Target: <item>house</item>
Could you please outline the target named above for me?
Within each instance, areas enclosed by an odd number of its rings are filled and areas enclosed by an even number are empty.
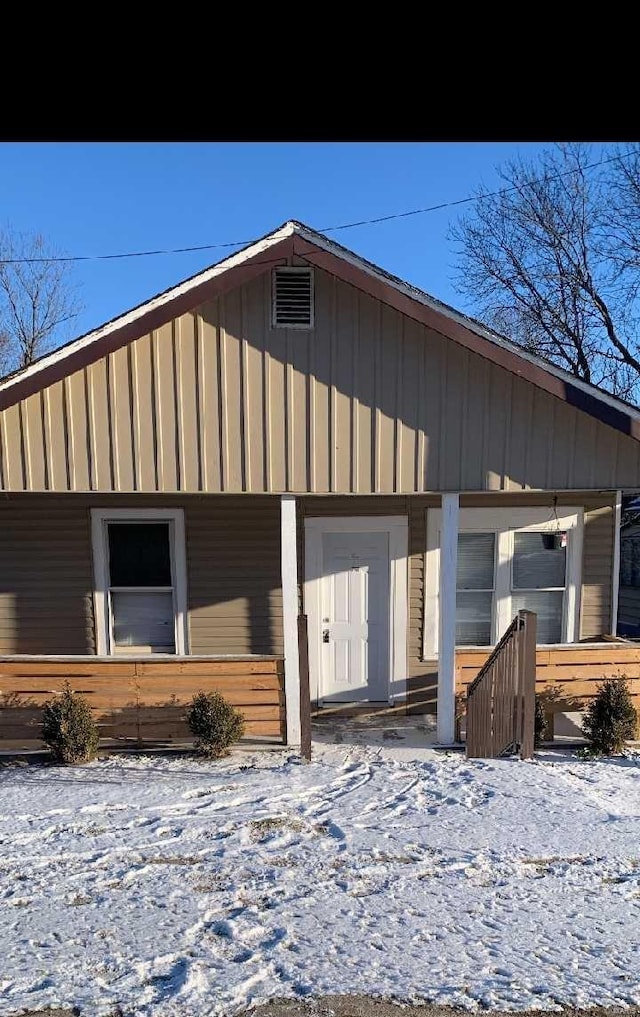
[[[640,412],[563,372],[300,223],[290,221],[273,233],[0,382],[0,741],[6,746],[37,744],[39,708],[65,677],[89,696],[106,739],[164,741],[185,737],[184,704],[197,688],[221,688],[245,713],[250,734],[296,744],[300,737],[300,666],[297,619],[302,609],[308,618],[311,699],[321,706],[369,703],[436,714],[440,742],[455,738],[455,693],[473,676],[520,607],[538,613],[538,671],[552,681],[590,682],[623,664],[640,675],[637,647],[603,640],[616,630],[621,492],[640,490]]]

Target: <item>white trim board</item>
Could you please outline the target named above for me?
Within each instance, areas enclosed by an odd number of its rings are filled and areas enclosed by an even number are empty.
[[[440,515],[441,527],[439,546],[438,604],[443,606],[437,621],[438,629],[438,645],[439,649],[437,699],[437,737],[440,745],[451,744],[455,741],[455,639],[456,617],[456,574],[460,509],[458,493],[451,493],[442,495]]]
[[[43,357],[28,367],[0,381],[0,392],[22,381],[75,354],[115,331],[128,325],[176,298],[259,255],[290,236],[295,232],[294,223],[288,222],[272,233],[253,243],[213,266],[154,297],[144,303]]]
[[[620,570],[621,532],[622,500],[623,494],[622,490],[617,490],[615,499],[614,510],[614,546],[612,576],[611,617],[611,634],[616,635],[617,631],[619,596]]]
[[[309,517],[305,519],[305,559],[304,604],[308,618],[310,691],[311,701],[317,701],[320,687],[321,630],[322,534],[333,532],[384,532],[389,534],[390,584],[389,613],[389,703],[405,699],[407,692],[408,565],[408,516],[396,516],[338,517]]]
[[[91,508],[91,526],[94,575],[94,612],[97,655],[113,659],[126,657],[123,653],[114,654],[111,645],[108,590],[109,584],[108,556],[106,523],[113,521],[151,522],[164,520],[170,522],[171,560],[172,576],[174,588],[175,636],[176,655],[188,655],[187,578],[184,515],[183,509],[111,509]],[[131,656],[140,657],[138,652]],[[160,656],[152,653],[153,658]]]
[[[547,505],[515,508],[464,508],[459,510],[459,532],[483,532],[512,533],[517,530],[550,532],[556,529],[571,531],[567,560],[566,593],[563,623],[563,643],[571,643],[579,640],[580,624],[580,605],[584,509],[580,506],[562,506],[557,509],[557,517]],[[442,510],[430,507],[427,511],[427,549],[425,553],[423,642],[423,660],[429,660],[438,658],[440,549],[438,536],[442,523]],[[501,604],[498,597],[497,613],[494,607],[493,627],[503,632],[511,620],[506,602]],[[505,550],[498,539],[497,556],[497,574],[507,563],[507,558],[503,560]]]
[[[296,497],[291,495],[283,495],[280,499],[281,523],[281,573],[283,617],[286,718],[286,745],[298,746],[301,744],[301,711],[298,629],[298,583]]]

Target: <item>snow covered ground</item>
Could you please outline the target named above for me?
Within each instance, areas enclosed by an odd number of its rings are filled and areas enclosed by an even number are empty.
[[[26,767],[0,769],[0,1014],[55,1005],[77,1005],[85,1014],[168,1015],[230,1014],[269,997],[349,992],[504,1009],[640,1002],[640,764],[635,760],[588,762],[547,752],[536,761],[467,762],[461,754],[441,755],[429,749],[390,748],[386,745],[317,745],[315,762],[304,767],[286,752],[239,753],[220,763],[202,764],[190,758],[116,757],[79,768]]]

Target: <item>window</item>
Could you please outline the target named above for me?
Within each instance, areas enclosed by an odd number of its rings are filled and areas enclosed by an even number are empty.
[[[548,508],[460,509],[456,582],[456,644],[460,646],[495,645],[519,609],[527,609],[537,613],[537,643],[542,644],[572,642],[578,638],[578,621],[582,528],[582,508],[562,508],[557,516]],[[437,655],[441,510],[428,510],[423,653],[426,659]]]
[[[94,559],[96,582],[96,621],[98,653],[120,655],[186,652],[185,623],[186,613],[183,516],[181,510],[114,510],[92,510]]]
[[[640,534],[636,533],[631,533],[627,534],[622,530],[620,544],[620,585],[624,587],[632,587],[636,588],[640,587]]]
[[[527,609],[537,613],[537,642],[544,644],[558,643],[562,641],[562,631],[564,600],[566,585],[566,533],[559,533],[557,538],[553,533],[549,534],[538,532],[514,532],[513,537],[514,543],[512,560],[511,607],[514,614],[519,610]]]
[[[495,552],[496,536],[494,532],[460,533],[458,541],[456,608],[456,644],[461,645],[489,645],[492,641],[492,624],[495,578]]]
[[[281,327],[303,329],[312,329],[314,324],[314,281],[312,269],[305,267],[279,267],[273,270],[272,283],[272,327]]]

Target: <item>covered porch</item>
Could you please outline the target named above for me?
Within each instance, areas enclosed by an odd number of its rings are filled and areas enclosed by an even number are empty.
[[[483,664],[520,590],[508,587],[512,564],[505,556],[514,526],[525,534],[564,534],[568,545],[554,549],[555,588],[532,590],[551,604],[544,642],[538,649],[540,688],[546,688],[555,669],[548,697],[550,713],[572,708],[605,675],[623,673],[640,684],[640,648],[602,641],[613,630],[617,607],[616,491],[548,492],[499,491],[474,494],[366,495],[78,495],[16,494],[7,496],[0,515],[0,745],[7,749],[37,743],[41,706],[67,679],[91,701],[106,744],[170,744],[188,741],[184,710],[195,691],[217,688],[245,713],[248,737],[298,746],[302,719],[363,714],[428,715],[437,719],[437,741],[454,745],[459,734],[460,695]],[[130,577],[130,540],[144,529],[148,554],[166,550],[167,575],[163,586],[154,576]],[[485,645],[460,644],[461,624],[485,636]],[[309,666],[311,708],[301,705],[301,683]],[[308,650],[299,643],[299,615],[309,618]],[[141,652],[121,640],[155,643],[155,652]],[[175,653],[157,652],[165,645],[167,626],[174,634]],[[554,624],[563,637],[560,645],[548,645]],[[540,553],[522,543],[537,569]],[[488,559],[492,577],[480,584],[487,566]],[[474,608],[460,614],[459,601]],[[467,556],[458,570],[460,547]]]

